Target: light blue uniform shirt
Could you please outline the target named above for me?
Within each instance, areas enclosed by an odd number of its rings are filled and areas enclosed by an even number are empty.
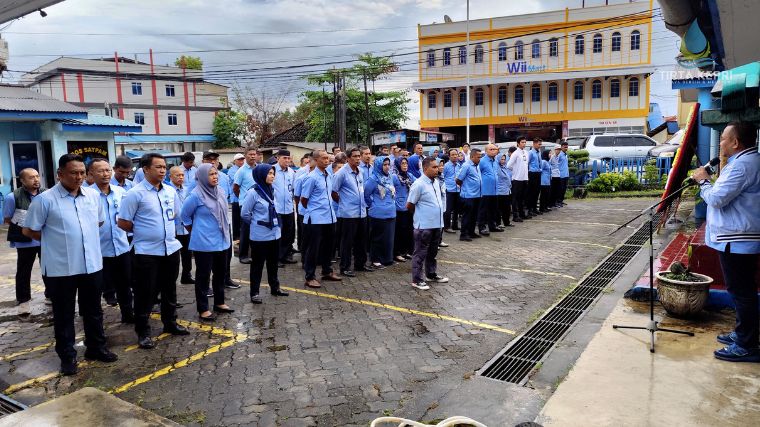
[[[234,181],[235,175],[237,171],[238,171],[240,167],[235,164],[233,164],[233,166],[228,169],[226,174],[229,179],[230,185],[231,188]],[[238,203],[239,201],[238,197],[237,197],[232,190],[228,193],[230,194],[229,199],[228,199],[230,203]]]
[[[14,216],[15,208],[15,197],[12,191],[5,196],[3,207],[3,218],[11,218]],[[9,242],[11,248],[20,248],[38,247],[40,246],[40,242],[36,240],[32,239],[31,242]],[[28,193],[30,197],[30,200],[32,200],[40,194],[34,195]],[[23,224],[17,224],[21,227],[23,227]]]
[[[569,178],[569,168],[567,155],[565,152],[561,152],[558,156],[558,165],[560,174],[559,177],[562,178]]]
[[[336,216],[332,206],[331,189],[331,183],[327,172],[322,172],[319,168],[315,168],[315,170],[309,173],[304,180],[301,192],[301,197],[308,199],[308,208],[304,214],[304,224],[331,224],[336,222]]]
[[[532,148],[528,151],[528,162],[529,172],[542,172],[541,161],[542,161],[541,157],[541,153]]]
[[[719,177],[714,184],[706,183],[702,185],[700,195],[707,205],[707,211],[705,241],[708,246],[719,251],[726,252],[726,244],[730,243],[730,253],[741,254],[753,254],[760,253],[760,157],[756,146],[735,154],[728,159],[727,165],[723,167]]]
[[[238,197],[239,203],[243,202],[248,190],[252,187],[255,182],[253,178],[252,172],[254,167],[249,166],[246,162],[238,170],[235,175],[233,182],[233,184],[237,184],[239,187],[239,193]]]
[[[133,181],[125,178],[124,183],[124,185],[119,184],[119,182],[113,177],[112,176],[110,183],[111,185],[116,186],[121,188],[125,191],[129,191],[135,185]]]
[[[465,198],[477,198],[481,197],[481,182],[480,171],[478,167],[472,163],[469,159],[461,168],[457,177],[462,183],[460,193],[460,197]]]
[[[182,171],[184,172],[186,185],[194,185],[196,179],[197,167],[195,166],[190,167],[192,168],[186,169],[184,165],[180,164],[179,166]]]
[[[182,205],[182,222],[183,226],[192,226],[188,248],[190,251],[209,252],[215,252],[227,250],[230,246],[229,233],[225,235],[220,228],[219,223],[208,208],[203,203],[196,193],[192,192],[187,196]]]
[[[560,176],[559,161],[559,155],[555,155],[555,156],[550,157],[549,164],[550,162],[551,170],[551,177],[554,178],[559,178]]]
[[[397,212],[400,211],[405,212],[408,210],[406,204],[408,196],[411,186],[407,188],[407,186],[402,184],[401,180],[399,176],[394,174],[392,177],[394,185],[396,189],[395,200],[395,204]],[[414,181],[415,183],[415,178],[409,173],[408,176],[413,185]]]
[[[542,165],[541,178],[540,185],[543,186],[550,186],[551,184],[551,167],[550,163],[546,160],[542,160]]]
[[[448,192],[460,192],[460,188],[456,183],[456,177],[461,168],[461,164],[459,162],[453,163],[449,161],[444,166],[443,174],[447,193]]]
[[[415,205],[413,217],[413,227],[416,229],[439,229],[443,227],[443,212],[446,210],[440,183],[435,179],[431,180],[428,176],[423,175],[413,183],[409,191],[408,202]]]
[[[372,167],[373,166],[365,164],[362,160],[361,162],[360,160],[359,169],[362,173],[364,181],[364,183],[367,183],[372,174]]]
[[[395,195],[390,192],[387,188],[383,187],[385,192],[384,197],[381,197],[381,191],[379,183],[372,177],[367,183],[364,190],[364,199],[369,208],[368,213],[369,217],[379,219],[388,219],[396,217],[396,212]]]
[[[179,188],[171,182],[166,185],[168,185],[175,189],[181,206],[183,206],[186,199],[192,190],[188,185],[183,184],[183,188]],[[175,229],[175,233],[177,236],[184,235],[188,235],[189,233],[182,223],[182,221],[177,221]]]
[[[294,198],[300,198],[304,181],[310,171],[310,167],[308,165],[301,168],[296,172],[294,179]],[[303,216],[308,209],[308,208],[303,206],[298,200],[297,203],[298,214]]]
[[[62,277],[83,274],[91,274],[102,270],[102,258],[99,228],[101,223],[105,221],[105,214],[100,203],[98,191],[90,188],[82,188],[75,198],[58,182],[53,188],[38,195],[32,202],[27,213],[24,226],[34,231],[41,231],[41,268],[43,276]]]
[[[255,190],[251,190],[245,199],[241,208],[241,219],[250,225],[250,230],[249,237],[251,241],[270,241],[280,239],[281,235],[281,226],[277,218],[273,218],[274,227],[270,228],[259,221],[269,223],[269,211],[270,201],[265,198],[260,196]]]
[[[144,175],[144,171],[142,167],[138,167],[133,178],[133,181],[135,185],[145,180]]]
[[[105,220],[103,224],[100,228],[100,240],[101,252],[103,257],[115,257],[124,254],[130,250],[130,246],[126,232],[118,227],[118,216],[119,208],[126,193],[126,191],[121,187],[111,184],[109,194],[105,194],[96,186],[90,187],[100,193],[100,202],[105,214]]]
[[[504,196],[511,195],[511,188],[512,174],[511,170],[507,168],[506,164],[503,166],[499,166],[497,170],[498,181],[497,184],[497,193]]]
[[[291,215],[294,211],[294,204],[293,199],[294,189],[295,171],[289,167],[284,171],[278,164],[274,165],[275,173],[274,181],[272,185],[274,189],[275,203],[276,212],[281,215]]]
[[[492,158],[486,155],[481,158],[478,166],[481,177],[481,196],[494,196],[498,194],[497,189],[498,180],[497,169],[499,167],[498,156]]]
[[[339,194],[337,217],[342,218],[362,218],[366,217],[367,207],[364,197],[364,186],[365,182],[361,170],[357,168],[355,173],[349,164],[345,164],[335,175],[333,182],[333,191]]]
[[[176,227],[180,222],[181,208],[182,204],[176,190],[172,187],[162,183],[158,190],[145,180],[129,191],[123,199],[119,212],[119,218],[133,222],[133,243],[136,254],[143,255],[164,256],[172,254],[181,248],[182,246],[176,238]]]

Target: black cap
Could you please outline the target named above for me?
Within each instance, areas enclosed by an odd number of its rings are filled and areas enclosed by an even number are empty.
[[[215,159],[219,157],[219,153],[218,153],[211,151],[204,151],[202,157],[204,159]]]

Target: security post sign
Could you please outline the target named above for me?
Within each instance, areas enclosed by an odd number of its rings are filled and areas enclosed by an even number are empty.
[[[67,144],[67,149],[69,153],[81,156],[87,165],[95,158],[103,158],[108,159],[108,143],[105,141],[69,141]]]

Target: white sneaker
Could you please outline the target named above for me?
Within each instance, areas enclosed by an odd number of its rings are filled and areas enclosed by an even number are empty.
[[[446,242],[441,241],[439,245],[439,247],[449,247],[449,244],[445,243]]]
[[[417,283],[413,282],[411,285],[416,288],[422,290],[429,290],[430,288],[431,287],[424,282],[421,282]]]
[[[449,282],[449,278],[437,275],[433,276],[435,277],[428,277],[427,279],[428,281],[432,281],[438,283],[447,283]]]
[[[45,298],[44,304],[49,306],[53,306],[51,305],[53,304],[51,299],[49,298]]]
[[[31,304],[27,301],[28,302],[24,302],[17,305],[17,314],[21,316],[23,316],[31,314],[30,305]]]

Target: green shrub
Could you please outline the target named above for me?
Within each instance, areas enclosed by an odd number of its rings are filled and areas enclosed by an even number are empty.
[[[606,193],[620,191],[633,191],[641,189],[641,185],[635,173],[631,171],[625,171],[622,173],[605,173],[601,174],[587,184],[586,189],[591,192],[597,192]]]

